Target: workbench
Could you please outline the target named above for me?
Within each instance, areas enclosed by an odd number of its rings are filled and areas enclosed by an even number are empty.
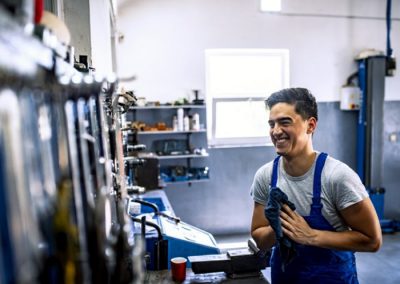
[[[186,284],[191,283],[229,283],[236,284],[234,283],[251,284],[270,284],[266,276],[269,270],[262,270],[259,277],[254,277],[238,279],[232,279],[226,276],[224,272],[213,273],[199,274],[194,274],[191,269],[187,269],[186,276],[186,280],[182,283]],[[160,271],[147,271],[146,274],[144,283],[153,284],[161,284],[178,283],[173,281],[171,275],[171,270],[162,270]]]

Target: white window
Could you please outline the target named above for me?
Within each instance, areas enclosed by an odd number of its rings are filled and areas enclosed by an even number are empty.
[[[262,12],[277,12],[281,11],[281,0],[260,0],[260,8]]]
[[[208,137],[210,146],[215,147],[265,145],[270,143],[269,135],[268,116],[264,103],[265,98],[273,92],[289,86],[289,52],[285,49],[208,49],[206,53],[206,90]]]

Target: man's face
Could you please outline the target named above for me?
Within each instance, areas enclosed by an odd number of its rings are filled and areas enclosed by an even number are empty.
[[[311,118],[304,120],[300,115],[295,112],[295,106],[285,103],[278,103],[271,108],[269,117],[270,133],[271,139],[275,147],[277,154],[287,157],[294,157],[301,154],[308,149],[308,146],[311,146],[311,136],[316,126],[316,122],[315,118]]]

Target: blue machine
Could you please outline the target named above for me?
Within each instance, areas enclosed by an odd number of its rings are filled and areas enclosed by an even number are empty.
[[[398,227],[396,222],[384,219],[384,198],[385,190],[382,185],[382,176],[383,130],[383,113],[385,77],[387,73],[387,56],[369,56],[358,61],[359,70],[358,75],[359,86],[361,90],[361,98],[357,132],[357,172],[367,189],[380,221],[382,231],[388,233],[396,231]]]
[[[373,55],[358,59],[358,80],[361,91],[360,104],[357,132],[357,172],[367,189],[380,221],[381,227],[383,232],[391,232],[398,231],[400,222],[384,219],[384,196],[385,190],[382,185],[383,122],[383,113],[385,86],[385,76],[393,76],[396,66],[395,60],[392,56],[392,51],[390,43],[391,9],[391,0],[388,0],[386,13],[387,35],[387,46],[386,55]]]
[[[177,222],[166,217],[162,216],[158,216],[153,219],[158,224],[161,229],[162,237],[162,241],[166,243],[167,249],[167,266],[170,270],[170,259],[177,257],[184,257],[188,258],[189,256],[198,255],[219,254],[220,251],[214,238],[211,234],[193,226],[183,222]],[[156,259],[157,255],[156,251],[160,245],[156,243],[160,241],[156,231],[146,232],[146,247],[150,257],[150,263],[147,268],[150,270],[155,270],[158,268],[154,265],[161,260]],[[190,263],[188,263],[188,267],[190,267]]]
[[[358,61],[359,70],[358,75],[359,86],[361,90],[361,98],[357,132],[357,172],[369,193],[378,215],[379,219],[383,219],[384,203],[384,195],[385,191],[382,185],[382,163],[383,141],[382,137],[383,129],[383,113],[385,77],[386,73],[386,56],[371,56]]]
[[[164,192],[160,191],[155,191],[145,195],[138,199],[132,199],[130,203],[141,203],[140,215],[133,212],[129,212],[135,224],[135,234],[141,234],[145,236],[146,249],[149,259],[146,269],[153,270],[170,269],[170,260],[175,257],[187,257],[197,255],[219,254],[220,252],[217,243],[212,234],[184,222],[177,218],[174,213]],[[191,267],[189,261],[186,266]],[[146,203],[151,203],[151,205],[146,205]]]

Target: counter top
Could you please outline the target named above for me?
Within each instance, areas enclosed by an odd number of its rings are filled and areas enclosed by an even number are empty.
[[[258,277],[250,277],[238,279],[234,279],[230,278],[223,272],[214,273],[198,274],[194,274],[191,269],[187,269],[186,280],[182,283],[186,284],[191,283],[224,283],[261,284],[269,284],[269,283],[265,275],[266,271],[263,270]],[[155,283],[165,284],[172,283],[178,283],[173,281],[171,277],[171,271],[167,270],[162,270],[160,271],[147,271],[146,274],[144,283],[152,284]]]

